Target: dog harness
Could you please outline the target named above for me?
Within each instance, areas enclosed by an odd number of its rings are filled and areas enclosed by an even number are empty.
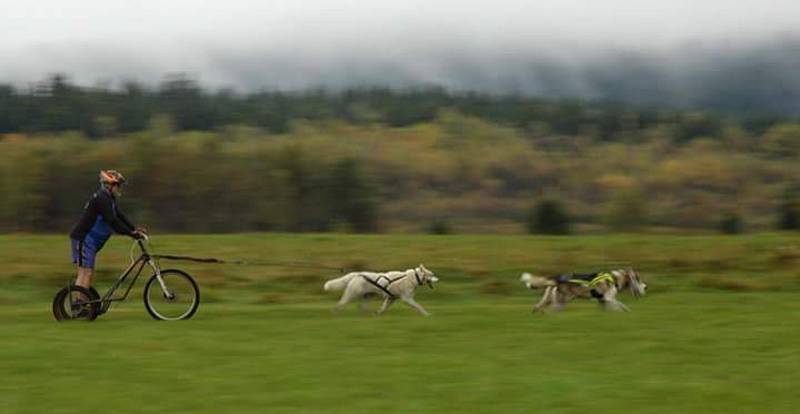
[[[407,277],[408,273],[400,276],[393,279],[383,274],[380,275],[374,280],[370,278],[363,274],[361,274],[362,278],[385,293],[389,298],[394,299],[397,297],[387,289],[391,286],[390,285]],[[422,282],[419,275],[417,269],[413,269],[415,278],[418,285],[422,286]]]
[[[599,284],[605,281],[607,281],[612,284],[616,285],[616,280],[610,272],[600,272],[595,275],[589,280],[578,278],[572,278],[567,281],[570,283],[574,283],[582,285],[593,289]]]
[[[598,272],[600,273],[582,274],[569,274],[560,276],[556,279],[562,282],[577,284],[585,287],[589,289],[589,292],[592,297],[602,302],[604,301],[603,295],[595,287],[604,282],[608,282],[617,287],[616,279],[614,277],[613,272]]]

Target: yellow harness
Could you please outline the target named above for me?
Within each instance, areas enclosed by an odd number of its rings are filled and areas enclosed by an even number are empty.
[[[613,285],[616,285],[616,280],[610,272],[601,272],[591,280],[571,279],[570,278],[569,282],[579,284],[593,289],[599,284],[605,281],[607,281]]]

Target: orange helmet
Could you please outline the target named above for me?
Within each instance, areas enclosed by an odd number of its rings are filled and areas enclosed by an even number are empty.
[[[106,184],[110,185],[117,184],[123,184],[126,182],[126,178],[119,172],[115,170],[101,170],[99,174],[101,184]]]

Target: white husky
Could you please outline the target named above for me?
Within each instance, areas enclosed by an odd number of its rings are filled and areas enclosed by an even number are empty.
[[[421,263],[417,268],[400,271],[393,271],[382,273],[362,271],[352,272],[338,278],[327,281],[324,285],[324,291],[334,291],[345,290],[334,310],[338,310],[354,299],[359,299],[371,294],[378,294],[384,296],[384,301],[377,313],[383,314],[398,298],[425,316],[430,315],[423,307],[414,300],[415,289],[419,286],[426,284],[431,288],[439,279]]]

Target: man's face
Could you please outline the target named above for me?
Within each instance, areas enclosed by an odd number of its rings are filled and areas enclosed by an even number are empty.
[[[110,186],[110,190],[115,197],[118,197],[122,195],[122,189],[121,185],[117,184],[114,184]]]

